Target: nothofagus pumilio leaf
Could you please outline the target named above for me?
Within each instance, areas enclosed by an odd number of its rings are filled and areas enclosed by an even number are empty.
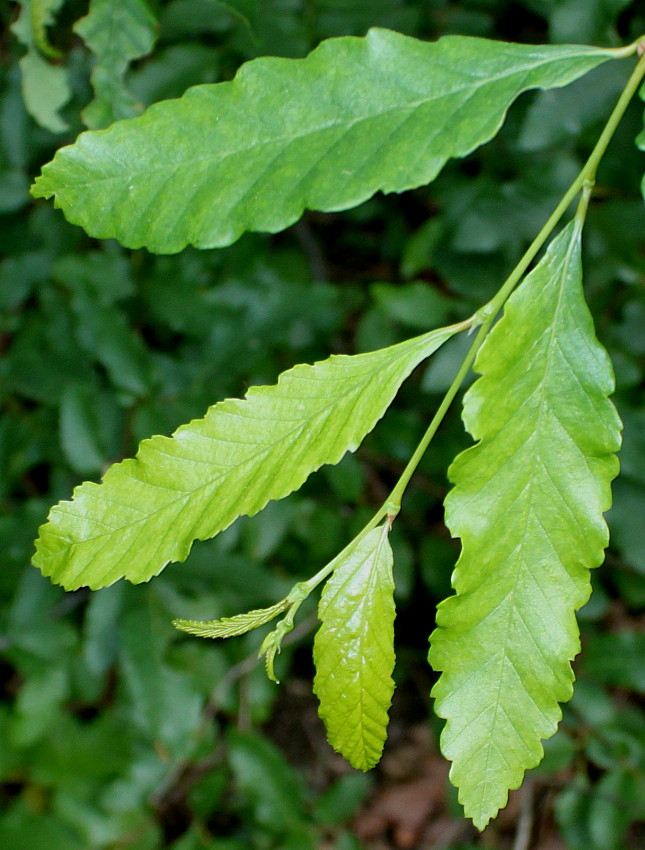
[[[582,291],[581,233],[599,164],[628,104],[645,77],[645,37],[625,48],[519,45],[453,35],[428,44],[387,30],[372,29],[366,37],[330,39],[304,59],[259,58],[244,65],[231,82],[196,86],[179,99],[154,105],[142,116],[83,134],[46,165],[31,192],[49,198],[89,234],[162,253],[229,245],[245,231],[279,232],[297,220],[305,209],[344,210],[381,192],[400,192],[429,183],[449,159],[466,155],[495,136],[514,100],[526,90],[562,87],[609,60],[641,55],[586,163],[496,295],[468,320],[377,351],[296,366],[281,375],[276,386],[251,388],[244,400],[226,399],[170,437],[157,436],[143,442],[136,457],[112,466],[100,484],[86,483],[53,509],[39,536],[34,564],[65,588],[106,586],[120,578],[146,582],[171,561],[185,560],[194,541],[212,537],[243,515],[250,516],[299,488],[312,472],[354,450],[384,414],[405,378],[448,339],[462,330],[476,330],[470,348],[425,433],[391,492],[359,534],[337,556],[281,600],[260,609],[207,622],[175,620],[179,629],[204,637],[236,636],[285,614],[262,644],[268,674],[303,600],[325,580],[314,650],[316,690],[331,744],[361,770],[370,768],[381,758],[394,684],[392,552],[388,537],[410,479],[474,362],[480,376],[465,396],[463,419],[476,444],[458,456],[448,472],[454,486],[446,500],[446,525],[463,546],[453,577],[454,594],[440,604],[428,659],[441,675],[433,691],[437,713],[447,721],[441,741],[467,814],[481,830],[542,756],[542,740],[553,734],[573,687],[571,661],[580,648],[575,612],[590,596],[589,569],[600,565],[609,538],[602,512],[609,509],[621,424],[610,400],[614,380],[607,354],[596,339]],[[94,0],[79,32],[89,38],[100,64],[116,49],[120,63],[108,81],[96,73],[96,123],[107,123],[131,102],[111,96],[139,47],[127,39],[106,43],[91,28],[104,14],[118,11],[112,0]],[[578,195],[578,211],[527,277],[526,273]],[[142,36],[147,45],[153,36],[151,19],[144,14]],[[128,0],[129,12],[147,12],[147,5]]]

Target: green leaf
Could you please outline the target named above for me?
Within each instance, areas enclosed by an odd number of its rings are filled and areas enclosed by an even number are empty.
[[[427,44],[387,30],[372,29],[365,38],[349,37],[325,41],[305,59],[261,58],[245,64],[232,82],[195,86],[182,99],[154,105],[142,117],[111,127],[108,132],[82,134],[74,145],[60,150],[31,189],[35,197],[54,197],[69,219],[97,237],[114,237],[133,249],[142,246],[161,253],[177,252],[189,244],[202,248],[230,245],[246,230],[280,231],[298,219],[305,208],[327,211],[346,209],[361,203],[377,191],[399,192],[431,182],[449,158],[464,156],[496,134],[512,101],[525,89],[563,86],[612,57],[611,50],[577,46],[530,46],[451,36]]]
[[[61,53],[49,44],[46,29],[53,21],[54,15],[62,4],[62,0],[21,0],[19,4],[21,8],[20,15],[11,28],[17,39],[29,49],[19,62],[22,80],[22,91],[25,107],[37,123],[54,133],[64,132],[69,126],[59,115],[59,111],[69,100],[72,94],[67,78],[66,68],[49,63],[44,57],[57,60]]]
[[[475,363],[482,376],[465,395],[464,422],[478,444],[459,455],[448,472],[455,486],[446,500],[446,521],[453,535],[462,538],[462,553],[453,576],[454,595],[439,605],[436,630],[431,639],[430,664],[443,673],[434,689],[437,713],[448,720],[442,736],[442,752],[453,761],[451,776],[467,814],[481,830],[507,800],[507,789],[519,787],[525,770],[538,764],[543,752],[540,740],[554,734],[562,712],[558,704],[571,698],[573,675],[569,662],[580,649],[575,611],[587,601],[590,591],[589,568],[600,565],[609,537],[602,513],[611,505],[610,483],[619,469],[614,453],[620,446],[620,420],[607,395],[613,391],[613,375],[607,354],[594,337],[592,320],[581,293],[580,226],[574,221],[553,242],[543,260],[508,301],[505,314],[488,337]]]
[[[91,0],[88,15],[80,20],[74,28],[97,57],[91,78],[96,97],[82,113],[85,124],[92,129],[105,127],[118,119],[133,117],[141,111],[141,106],[124,84],[124,76],[130,62],[148,54],[152,49],[156,36],[157,22],[146,0]]]
[[[36,47],[43,55],[51,59],[57,59],[61,56],[60,52],[50,44],[47,34],[47,27],[53,23],[55,16],[64,0],[18,0],[21,10],[19,18],[11,28],[14,33],[24,45]]]
[[[227,737],[230,762],[237,787],[247,802],[246,808],[251,810],[251,821],[277,835],[299,833],[303,850],[309,850],[311,845],[307,838],[307,826],[304,787],[303,780],[288,763],[280,751],[268,739],[256,734],[231,730]]]
[[[176,628],[193,635],[208,638],[226,638],[240,635],[252,630],[272,620],[289,606],[288,600],[284,599],[270,607],[262,609],[257,609],[230,617],[226,617],[211,621],[196,621],[180,619],[173,620],[173,624]]]
[[[22,75],[22,90],[26,108],[30,115],[43,127],[54,133],[62,133],[68,128],[68,124],[62,119],[59,113],[61,108],[68,102],[71,96],[71,90],[68,83],[66,69],[49,63],[35,49],[30,49],[28,53],[20,59],[19,64]]]
[[[64,455],[75,471],[86,474],[94,474],[100,472],[106,461],[100,438],[100,425],[96,408],[96,393],[93,388],[71,381],[65,388],[60,403],[60,444]]]
[[[395,662],[394,645],[393,555],[388,538],[389,526],[388,522],[369,532],[337,567],[323,590],[319,607],[319,615],[322,625],[315,638],[314,655],[316,670],[314,689],[320,701],[319,713],[326,725],[330,744],[348,760],[353,767],[364,770],[372,768],[380,759],[387,733],[388,711],[394,689],[394,682],[391,676]]]
[[[86,584],[93,588],[105,586],[124,576],[134,582],[147,581],[169,562],[185,560],[195,539],[206,540],[230,525],[240,515],[254,515],[273,499],[280,499],[299,488],[311,472],[328,463],[337,463],[348,450],[353,452],[384,413],[404,379],[424,359],[468,323],[442,328],[392,347],[357,356],[334,356],[313,366],[299,365],[282,374],[276,386],[251,388],[245,400],[226,399],[210,408],[205,417],[180,428],[172,438],[157,436],[142,442],[137,457],[112,466],[100,484],[86,483],[75,490],[73,502],[63,502],[53,508],[47,524],[41,527],[34,563],[46,575],[70,590]]]

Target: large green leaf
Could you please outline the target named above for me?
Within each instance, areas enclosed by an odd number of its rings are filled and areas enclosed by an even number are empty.
[[[462,538],[462,552],[452,580],[456,593],[440,604],[430,654],[431,665],[443,673],[433,691],[438,714],[448,720],[442,738],[443,753],[453,761],[451,776],[467,813],[481,829],[506,801],[508,788],[518,788],[525,770],[541,761],[542,739],[552,735],[562,714],[558,703],[571,697],[573,677],[570,662],[580,649],[575,611],[586,602],[590,592],[589,568],[600,565],[609,536],[602,514],[611,504],[610,484],[619,469],[615,453],[620,445],[620,420],[607,395],[613,391],[613,375],[607,355],[595,338],[592,321],[581,292],[580,227],[574,222],[553,242],[544,259],[509,300],[504,314],[480,351],[475,367],[482,375],[466,395],[464,410],[465,425],[478,443],[458,456],[449,471],[455,486],[446,500],[446,521],[453,535]]]
[[[338,462],[347,450],[353,451],[386,410],[403,380],[415,367],[465,324],[440,329],[391,347],[364,354],[334,356],[315,365],[299,365],[284,373],[274,387],[251,387],[245,400],[226,399],[210,408],[205,417],[180,428],[172,438],[157,436],[142,442],[137,457],[112,466],[100,485],[87,482],[75,490],[73,501],[60,503],[51,510],[48,523],[41,527],[34,564],[55,581],[70,589],[85,585],[95,588],[107,585],[124,576],[134,582],[147,581],[171,561],[185,560],[195,539],[209,539],[242,515],[253,515],[273,499],[279,499],[299,488],[311,472],[325,464]]]
[[[74,29],[83,39],[97,58],[91,76],[96,97],[83,112],[83,118],[87,126],[93,129],[105,127],[117,119],[134,117],[142,109],[124,83],[124,76],[130,62],[149,53],[153,46],[156,35],[157,22],[146,0],[91,0],[88,14],[75,25]]]
[[[314,655],[316,670],[314,689],[320,701],[320,714],[326,725],[329,741],[356,769],[369,770],[380,760],[386,736],[389,709],[394,689],[392,674],[395,662],[394,645],[393,555],[388,538],[389,527],[388,522],[365,535],[337,567],[323,590],[318,612],[322,624],[315,638]]]
[[[449,157],[461,157],[495,135],[511,102],[525,89],[563,86],[612,57],[611,51],[581,46],[527,46],[450,35],[434,43],[424,43],[387,30],[372,29],[365,38],[347,37],[325,41],[305,59],[260,58],[244,65],[232,82],[195,86],[181,99],[154,105],[143,116],[99,132],[82,134],[74,145],[61,149],[37,180],[32,192],[37,197],[52,197],[70,220],[96,237],[114,237],[131,248],[144,246],[161,253],[177,252],[190,243],[202,248],[230,245],[244,230],[280,231],[298,219],[305,208],[329,211],[354,207],[378,191],[400,192],[432,181]]]

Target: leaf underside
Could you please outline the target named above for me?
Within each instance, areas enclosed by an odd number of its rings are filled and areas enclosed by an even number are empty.
[[[276,386],[251,388],[245,400],[228,399],[212,406],[204,417],[178,429],[172,438],[157,436],[142,442],[136,457],[111,466],[101,484],[87,482],[75,489],[73,500],[60,503],[50,511],[49,521],[41,527],[33,563],[45,574],[70,590],[85,585],[98,589],[124,576],[133,582],[147,581],[171,561],[185,560],[195,539],[209,539],[243,515],[254,515],[271,499],[280,499],[299,488],[311,472],[326,464],[336,464],[348,450],[353,452],[385,412],[402,382],[418,364],[464,326],[456,325],[434,331],[400,344],[366,354],[334,356],[313,366],[299,365],[281,375]]]
[[[580,260],[580,228],[574,221],[553,242],[543,260],[508,301],[504,315],[491,332],[477,357],[476,370],[482,374],[464,398],[464,422],[478,444],[459,455],[448,471],[454,486],[446,501],[446,521],[454,537],[461,537],[462,551],[452,579],[456,593],[440,604],[429,657],[433,669],[443,672],[433,691],[437,713],[448,721],[442,736],[442,751],[452,762],[451,779],[460,789],[460,802],[480,830],[506,802],[509,789],[519,787],[525,770],[538,764],[543,754],[541,740],[554,734],[561,715],[559,703],[571,698],[573,678],[570,662],[580,649],[575,611],[587,601],[590,591],[589,568],[600,565],[609,536],[603,517],[611,502],[611,482],[619,470],[615,454],[620,444],[620,421],[608,396],[613,390],[613,375],[607,354],[595,338],[592,321],[583,297]]]
[[[393,555],[388,539],[388,523],[368,533],[336,568],[324,588],[319,606],[319,617],[322,623],[314,641],[314,659],[316,670],[314,689],[320,701],[319,713],[326,726],[330,744],[348,760],[353,767],[364,770],[372,768],[380,759],[387,733],[388,713],[394,689],[392,677],[395,662],[394,645]]]
[[[82,133],[74,145],[60,149],[31,189],[35,197],[52,197],[68,218],[96,237],[114,237],[130,248],[145,247],[159,253],[174,253],[191,244],[204,249],[232,244],[245,230],[277,232],[295,222],[306,208],[327,211],[351,208],[378,192],[399,192],[431,182],[449,158],[463,156],[496,135],[510,104],[523,90],[563,86],[612,57],[607,50],[581,46],[540,46],[512,44],[452,35],[428,44],[384,29],[372,29],[364,38],[346,37],[325,41],[305,59],[261,58],[245,64],[232,82],[195,86],[182,98],[153,105],[142,117],[115,124],[106,131]]]

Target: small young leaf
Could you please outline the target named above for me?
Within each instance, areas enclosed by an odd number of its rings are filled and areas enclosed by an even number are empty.
[[[98,589],[124,576],[134,582],[147,581],[169,562],[185,560],[195,539],[206,540],[226,528],[240,515],[254,515],[273,499],[280,499],[299,488],[310,474],[324,464],[337,463],[348,450],[353,452],[385,412],[402,382],[418,364],[469,323],[439,329],[391,347],[356,356],[334,356],[315,365],[299,365],[284,373],[273,387],[251,387],[245,400],[226,399],[210,408],[205,417],[180,428],[171,439],[160,435],[142,442],[137,457],[112,466],[100,484],[86,483],[75,490],[73,501],[60,503],[51,510],[48,523],[41,527],[34,564],[55,581],[70,589],[86,585]]]
[[[181,619],[173,619],[173,624],[176,628],[193,635],[208,638],[226,638],[241,635],[258,627],[270,621],[287,608],[290,601],[284,599],[268,608],[254,610],[240,614],[211,621],[196,621]]]
[[[231,244],[246,230],[278,232],[298,219],[305,208],[327,211],[346,209],[361,203],[377,191],[399,192],[431,182],[449,158],[463,156],[493,137],[503,121],[506,110],[519,94],[529,89],[563,86],[614,56],[610,51],[594,47],[517,45],[453,35],[433,43],[424,43],[388,30],[372,29],[365,38],[347,37],[325,41],[305,59],[260,58],[244,65],[232,82],[195,86],[181,99],[153,105],[143,116],[98,133],[82,134],[74,145],[61,149],[43,171],[32,190],[35,197],[54,197],[69,219],[95,237],[115,237],[128,247],[172,254],[191,244],[203,249]]]
[[[146,0],[91,0],[88,14],[75,25],[74,29],[83,39],[96,56],[96,62],[92,74],[92,82],[96,97],[82,113],[85,124],[92,129],[104,128],[117,119],[134,117],[142,109],[125,85],[124,76],[130,62],[149,53],[153,47],[157,26],[156,20]]]
[[[320,701],[320,714],[326,725],[330,744],[348,760],[353,767],[364,770],[372,768],[380,759],[386,737],[389,708],[395,685],[391,677],[395,662],[394,645],[393,557],[388,538],[389,527],[387,522],[366,535],[337,567],[323,590],[318,612],[322,623],[314,642],[314,658],[316,669],[314,689]]]
[[[467,813],[480,830],[506,801],[508,788],[518,788],[525,770],[538,764],[543,752],[540,740],[554,734],[562,712],[558,704],[571,698],[573,677],[570,662],[580,649],[575,613],[587,600],[590,592],[589,568],[600,565],[609,534],[602,515],[611,505],[611,481],[619,471],[615,453],[620,445],[620,420],[608,396],[614,390],[610,361],[594,335],[592,320],[582,294],[580,256],[580,226],[574,221],[553,242],[543,260],[509,299],[504,316],[488,336],[475,364],[482,376],[465,395],[464,422],[478,443],[458,456],[448,472],[455,486],[446,500],[446,521],[453,535],[462,539],[462,553],[452,578],[456,593],[439,606],[436,629],[431,639],[430,664],[442,674],[434,690],[437,713],[448,720],[442,736],[442,752],[453,761],[451,776]]]

